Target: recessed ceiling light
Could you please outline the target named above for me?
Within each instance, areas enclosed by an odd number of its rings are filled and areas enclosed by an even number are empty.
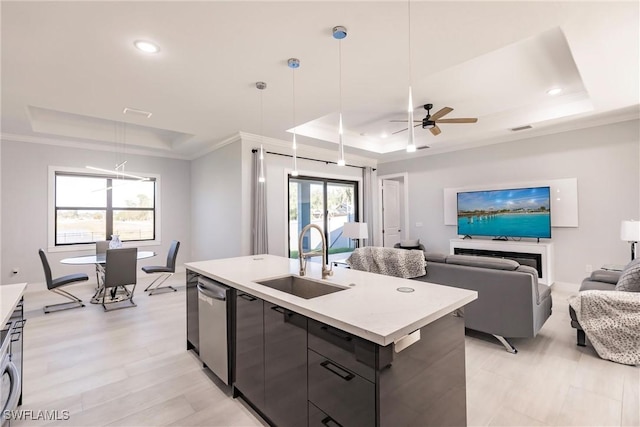
[[[380,135],[381,139],[382,137],[383,139],[388,137],[388,134],[386,133],[381,133]]]
[[[149,41],[140,40],[136,40],[133,45],[138,49],[146,53],[156,53],[160,51],[160,47],[154,43]]]
[[[562,89],[560,88],[551,88],[553,89],[549,89],[547,92],[548,95],[556,95],[562,92]]]

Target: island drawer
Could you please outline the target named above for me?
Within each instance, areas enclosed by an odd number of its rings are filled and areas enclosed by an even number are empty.
[[[308,399],[331,419],[333,423],[326,424],[332,426],[375,426],[376,407],[375,402],[375,384],[316,352],[308,350]],[[310,411],[310,421],[309,425],[313,425],[311,419],[319,417]],[[330,420],[326,420],[325,424]]]
[[[310,401],[308,404],[308,427],[344,427],[336,421],[313,404]]]
[[[318,353],[375,383],[376,355],[377,345],[373,343],[339,329],[311,319],[308,319],[308,347]]]

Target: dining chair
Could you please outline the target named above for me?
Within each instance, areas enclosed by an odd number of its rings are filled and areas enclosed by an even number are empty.
[[[106,253],[106,264],[104,280],[104,290],[102,294],[102,304],[104,311],[110,311],[125,308],[135,307],[136,305],[133,300],[134,291],[137,283],[137,248],[120,248],[118,249],[108,249]],[[106,301],[107,296],[111,287],[114,291],[110,296],[110,301]],[[118,287],[122,287],[122,293],[118,296],[115,291]],[[111,309],[106,306],[112,304],[119,304]],[[126,287],[131,285],[131,290]]]
[[[106,257],[106,252],[109,247],[110,240],[103,241],[96,241],[96,254],[98,260],[101,257]],[[98,287],[100,287],[101,279],[104,280],[104,267],[101,263],[96,263],[96,277],[97,281],[96,282]]]
[[[69,309],[79,308],[85,306],[81,299],[61,288],[74,283],[88,281],[88,275],[83,273],[71,274],[56,278],[52,278],[52,272],[47,258],[45,252],[41,249],[39,249],[39,255],[42,262],[46,282],[48,290],[71,300],[72,301],[44,306],[43,309],[45,314],[52,312],[61,311]]]
[[[146,266],[141,269],[148,274],[154,274],[161,273],[144,291],[149,291],[150,296],[156,293],[162,293],[172,291],[176,292],[176,289],[171,286],[161,286],[165,281],[175,273],[175,269],[177,256],[180,245],[180,241],[172,240],[167,257],[166,266]]]

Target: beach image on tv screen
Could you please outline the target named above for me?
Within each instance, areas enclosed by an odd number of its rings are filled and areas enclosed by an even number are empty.
[[[532,188],[468,192],[458,193],[458,234],[473,236],[516,237],[551,238],[550,213],[550,194],[549,187]]]

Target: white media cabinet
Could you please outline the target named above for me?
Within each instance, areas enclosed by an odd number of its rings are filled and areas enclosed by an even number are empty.
[[[519,241],[504,241],[480,239],[450,239],[450,254],[463,253],[486,256],[501,256],[507,258],[517,258],[530,259],[539,264],[539,282],[549,286],[553,284],[554,280],[553,243],[542,243]],[[521,264],[526,264],[526,262],[521,262]]]

